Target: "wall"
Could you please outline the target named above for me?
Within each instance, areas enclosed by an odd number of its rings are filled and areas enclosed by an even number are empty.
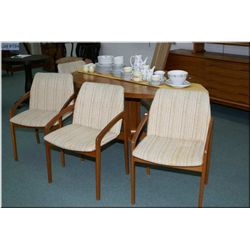
[[[42,54],[41,53],[41,48],[40,43],[30,43],[31,54],[36,55]]]
[[[152,59],[156,43],[147,42],[143,43],[122,43],[119,42],[115,43],[101,43],[101,46],[100,55],[112,55],[116,56],[123,55],[125,60],[125,65],[130,65],[129,61],[131,56],[136,54],[140,54],[143,55],[144,60],[147,56],[148,57],[147,64],[150,64]]]
[[[130,56],[137,54],[142,54],[144,58],[147,57],[149,58],[147,63],[150,64],[152,59],[156,43],[149,42],[139,43],[133,42],[135,43],[119,43],[121,42],[112,43],[103,42],[101,45],[100,55],[108,55],[110,54],[115,56],[118,55],[125,55],[125,64],[128,65]],[[234,46],[215,44],[205,44],[205,51],[212,52],[225,53],[243,55],[250,56],[249,48],[240,46]],[[192,50],[193,47],[192,42],[176,42],[171,45],[171,50],[176,49],[187,49]],[[70,56],[71,47],[71,43],[66,43],[67,56]],[[74,47],[73,56],[75,56],[76,43],[74,43]]]
[[[28,43],[29,45],[30,53],[33,55],[37,55],[41,54],[41,50],[40,43]],[[20,48],[18,52],[20,54],[28,54],[28,50],[27,52],[23,44],[23,43],[20,42],[19,44]]]
[[[106,42],[102,42],[101,44],[100,55],[111,55],[116,56],[123,55],[125,60],[125,65],[129,65],[129,60],[132,55],[139,54],[143,55],[143,59],[144,58],[148,57],[147,64],[150,64],[152,59],[156,43],[146,42],[142,43],[138,43],[134,42],[134,43],[114,42],[110,42],[110,43]],[[72,47],[71,43],[65,43],[66,49],[66,56],[70,56],[71,49]],[[78,43],[74,43],[73,56],[76,56],[75,50],[76,48],[76,44]]]

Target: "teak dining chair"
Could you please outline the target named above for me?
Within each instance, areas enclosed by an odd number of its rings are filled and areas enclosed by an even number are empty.
[[[86,62],[82,60],[80,60],[78,61],[63,63],[57,65],[58,69],[58,72],[61,73],[72,73],[84,67],[82,66],[86,64]]]
[[[44,138],[46,142],[47,169],[48,173],[48,182],[52,183],[51,158],[51,145],[58,147],[64,150],[74,151],[82,155],[87,155],[96,159],[96,199],[99,200],[100,196],[101,183],[100,179],[101,171],[101,147],[119,137],[122,123],[123,120],[124,140],[124,148],[125,166],[126,174],[129,174],[128,157],[127,129],[124,108],[124,91],[123,87],[108,84],[85,82],[82,86],[78,94],[75,104],[68,107],[51,120],[46,127],[46,135]],[[50,127],[64,115],[73,110],[73,123],[50,133]],[[62,165],[64,166],[65,162],[63,154]]]
[[[146,113],[144,118],[139,125],[137,130],[132,140],[131,147],[131,203],[135,204],[135,163],[140,163],[153,165],[155,164],[161,167],[167,167],[171,169],[184,170],[196,172],[201,174],[199,197],[198,206],[202,207],[203,194],[204,190],[204,184],[208,184],[208,175],[210,152],[212,121],[210,107],[209,94],[205,89],[201,91],[195,90],[173,89],[159,89],[156,93],[149,112],[149,117]],[[136,145],[143,128],[148,120],[147,135]],[[150,168],[148,165],[146,173],[150,174]]]
[[[54,116],[58,114],[60,110],[66,107],[73,101],[74,97],[74,93],[73,78],[71,74],[47,73],[37,73],[34,78],[32,85],[31,90],[19,99],[11,109],[9,113],[10,119],[10,126],[11,130],[12,140],[14,155],[14,159],[18,161],[18,159],[15,130],[16,127],[20,127],[31,128],[35,129],[37,143],[40,143],[39,134],[39,129],[44,129],[46,125]],[[25,101],[29,99],[30,97],[29,109],[16,115],[15,114],[18,107]],[[62,119],[59,124],[53,124],[58,126],[62,123]]]

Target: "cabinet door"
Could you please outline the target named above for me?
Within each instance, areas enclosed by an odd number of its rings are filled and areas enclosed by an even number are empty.
[[[240,104],[245,104],[249,105],[249,65],[244,63],[232,62],[213,60],[208,60],[206,69],[207,73],[207,80],[209,84],[209,88],[210,92],[213,97],[220,98],[229,101],[236,102]]]

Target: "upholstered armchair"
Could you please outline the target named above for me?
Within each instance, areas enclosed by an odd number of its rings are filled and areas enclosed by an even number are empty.
[[[121,136],[120,132],[122,123],[123,121],[124,134],[123,138],[124,142],[124,153],[126,174],[129,174],[128,157],[128,152],[127,131],[124,107],[124,91],[123,87],[108,84],[85,82],[82,86],[78,94],[75,104],[63,110],[53,119],[48,123],[45,130],[47,135],[44,138],[46,142],[47,169],[48,171],[48,182],[52,183],[51,154],[51,147],[52,145],[63,150],[75,151],[81,155],[87,155],[96,159],[96,199],[99,200],[101,191],[101,147]],[[73,124],[67,125],[52,132],[50,130],[52,125],[60,120],[62,116],[73,111]],[[64,167],[65,160],[63,156],[62,160],[62,164]]]
[[[201,90],[175,89],[159,89],[156,94],[150,109],[149,116],[147,113],[139,126],[132,140],[131,149],[131,203],[135,204],[135,163],[141,163],[148,164],[147,173],[150,174],[150,170],[149,166],[156,165],[166,169],[174,169],[194,172],[198,172],[201,176],[199,196],[198,206],[201,207],[203,198],[204,185],[208,183],[208,178],[209,160],[211,139],[212,123],[209,96],[208,92],[204,88]],[[142,129],[148,120],[147,135],[138,143]],[[164,190],[159,190],[159,192],[164,192]]]
[[[71,62],[58,64],[57,66],[58,68],[58,72],[61,73],[72,73],[78,70],[83,68],[83,65],[87,64],[85,63],[87,62],[81,60],[79,61]]]
[[[22,127],[35,129],[36,135],[37,143],[40,143],[39,134],[39,129],[44,129],[48,122],[55,116],[59,113],[59,111],[66,107],[73,101],[74,97],[74,93],[73,78],[71,74],[47,73],[37,73],[34,78],[30,91],[20,98],[11,109],[9,114],[10,116],[10,124],[14,154],[14,159],[18,161],[18,159],[15,130],[16,127]],[[22,112],[18,114],[15,114],[16,110],[22,103],[30,98],[28,110]],[[56,124],[52,124],[58,126],[62,124],[62,120],[66,117],[64,117]]]

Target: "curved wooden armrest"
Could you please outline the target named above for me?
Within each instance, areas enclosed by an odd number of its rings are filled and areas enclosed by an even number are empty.
[[[67,107],[69,104],[70,106],[70,103],[74,100],[75,102],[76,96],[75,94],[72,94],[68,99],[63,106],[60,111],[61,111]]]
[[[14,105],[15,106],[12,106],[9,112],[9,117],[11,118],[13,117],[15,113],[17,108],[26,100],[29,99],[30,95],[30,91],[26,93],[18,99]]]
[[[98,145],[99,147],[103,138],[106,134],[120,119],[124,119],[125,115],[125,112],[124,111],[120,113],[111,120],[101,131],[97,136],[96,139],[96,149]]]
[[[51,127],[53,127],[53,125],[58,121],[59,123],[62,118],[62,116],[68,113],[73,111],[74,109],[74,105],[71,105],[62,110],[54,117],[49,121],[45,127],[45,135],[47,135],[50,131]]]
[[[139,136],[143,128],[148,120],[148,113],[146,113],[145,112],[144,117],[138,126],[138,127],[131,141],[131,150],[133,151],[134,149]]]

